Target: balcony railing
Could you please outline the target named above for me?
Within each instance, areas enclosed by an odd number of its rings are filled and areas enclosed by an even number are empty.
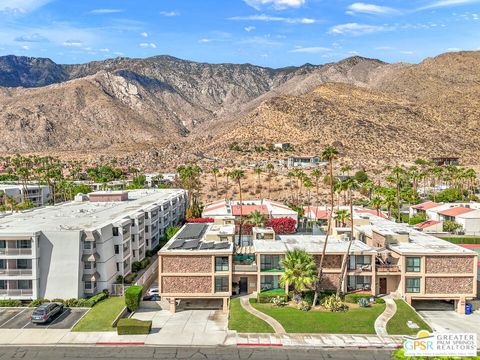
[[[30,248],[1,248],[0,251],[0,255],[32,255],[32,249]]]
[[[33,294],[33,289],[0,289],[0,296],[6,296],[10,297],[15,296],[32,296]]]
[[[233,266],[234,272],[257,272],[257,265],[255,264],[234,264]]]
[[[32,273],[32,269],[0,269],[0,275],[5,276],[31,276],[33,272]]]
[[[397,265],[377,265],[376,268],[377,272],[400,272],[400,267]]]

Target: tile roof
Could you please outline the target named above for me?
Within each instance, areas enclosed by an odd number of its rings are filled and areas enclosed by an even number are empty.
[[[243,206],[237,205],[232,205],[232,214],[235,216],[241,216],[239,215],[247,216],[253,212],[258,211],[262,214],[267,215],[269,214],[268,209],[266,205],[241,205]]]
[[[442,205],[442,203],[438,203],[430,201],[428,201],[426,202],[412,206],[412,208],[419,210],[428,210],[435,207]]]
[[[426,221],[425,221],[416,225],[415,224],[415,228],[422,229],[428,228],[429,227],[441,223],[438,221],[432,220],[428,220]]]
[[[473,211],[474,211],[474,209],[463,207],[455,207],[451,208],[437,212],[441,215],[448,216],[456,217],[455,216]]]
[[[322,210],[322,208],[321,207],[309,206],[311,207],[306,207],[304,208],[305,212],[312,212],[315,214],[315,218],[318,219],[327,220],[328,218],[328,213],[326,210]]]
[[[387,219],[387,215],[386,215],[381,211],[380,210],[377,214],[377,210],[373,209],[355,209],[354,212],[359,213],[368,213],[377,216]]]

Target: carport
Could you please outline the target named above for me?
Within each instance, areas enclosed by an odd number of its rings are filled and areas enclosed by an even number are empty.
[[[177,311],[188,310],[223,310],[223,299],[219,298],[215,299],[208,298],[198,299],[189,298],[183,299],[179,298],[180,302],[177,307]]]
[[[449,301],[445,300],[434,300],[427,299],[423,300],[412,300],[412,306],[418,311],[455,311],[455,301],[453,300]]]

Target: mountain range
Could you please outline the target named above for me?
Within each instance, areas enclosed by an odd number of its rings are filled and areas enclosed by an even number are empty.
[[[131,165],[171,167],[184,162],[215,159],[221,162],[271,160],[283,155],[267,152],[242,152],[230,150],[231,144],[236,143],[245,148],[276,142],[292,143],[296,155],[317,155],[327,144],[337,146],[344,161],[353,165],[377,167],[435,156],[459,156],[464,164],[477,164],[480,153],[480,136],[478,130],[480,115],[480,52],[459,52],[439,55],[416,64],[388,64],[379,60],[355,56],[335,63],[273,69],[247,64],[211,64],[188,61],[168,56],[159,56],[143,59],[118,58],[75,65],[60,65],[48,59],[13,56],[0,56],[0,127],[2,131],[1,153],[47,153],[72,158],[117,157]]]

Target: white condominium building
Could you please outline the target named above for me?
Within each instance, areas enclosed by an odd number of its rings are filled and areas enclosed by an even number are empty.
[[[79,194],[74,201],[61,204],[8,215],[0,219],[0,299],[71,298],[79,298],[92,295],[106,289],[110,290],[118,275],[126,276],[131,273],[132,263],[143,259],[147,250],[152,250],[157,246],[167,227],[178,224],[184,217],[187,199],[185,190],[167,189],[143,189],[145,190],[97,192],[86,195]]]
[[[14,198],[17,203],[24,201],[24,199],[31,202],[37,206],[41,206],[46,205],[51,198],[51,194],[49,186],[45,185],[41,185],[29,184],[25,186],[18,184],[0,184],[0,191],[10,198]]]

